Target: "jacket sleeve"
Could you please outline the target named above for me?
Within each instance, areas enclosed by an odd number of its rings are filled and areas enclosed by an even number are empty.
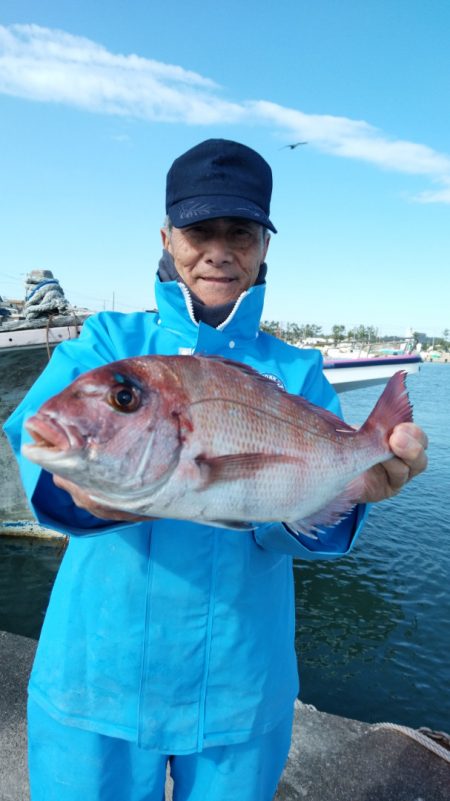
[[[118,358],[113,342],[108,332],[108,315],[100,314],[90,318],[85,322],[79,339],[62,343],[56,347],[49,363],[22,401],[5,423],[4,429],[17,460],[22,482],[29,505],[38,522],[45,526],[67,534],[99,533],[119,528],[122,529],[132,524],[101,520],[75,505],[68,493],[54,485],[51,474],[22,456],[21,445],[32,440],[24,426],[25,421],[37,411],[46,400],[63,389],[82,373]]]
[[[284,523],[270,523],[257,526],[254,530],[254,536],[257,544],[266,549],[289,554],[295,557],[306,559],[331,559],[347,554],[352,548],[362,528],[368,513],[368,504],[358,504],[343,520],[334,526],[324,527],[317,532],[317,538],[310,537],[294,530]],[[342,418],[342,412],[338,395],[323,374],[323,360],[320,354],[313,368],[308,371],[301,394],[313,403],[327,409]]]

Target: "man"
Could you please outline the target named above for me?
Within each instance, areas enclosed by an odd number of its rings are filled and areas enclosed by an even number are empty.
[[[367,471],[364,494],[354,512],[339,524],[323,530],[315,541],[280,524],[258,525],[252,532],[238,532],[174,520],[137,521],[127,514],[102,509],[68,480],[51,476],[19,456],[23,422],[46,400],[83,372],[110,361],[143,354],[213,354],[245,362],[283,385],[286,389],[338,413],[338,400],[323,376],[320,353],[310,350],[299,350],[258,331],[264,296],[269,231],[277,232],[269,217],[272,180],[269,165],[251,148],[226,140],[207,140],[176,159],[167,176],[166,225],[161,234],[164,248],[156,283],[158,314],[101,313],[86,322],[79,340],[59,345],[50,364],[5,426],[19,459],[24,485],[36,516],[42,523],[72,535],[54,587],[30,681],[29,722],[31,801],[74,801],[81,799],[112,801],[162,801],[168,760],[178,801],[271,801],[288,753],[298,680],[294,644],[294,608],[292,556],[329,558],[348,552],[362,527],[366,502],[390,497],[426,466],[426,437],[414,424],[403,424],[395,429],[389,442],[397,458]]]

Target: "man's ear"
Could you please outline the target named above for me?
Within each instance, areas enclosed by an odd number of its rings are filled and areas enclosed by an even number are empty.
[[[160,230],[163,248],[167,250],[169,250],[170,240],[169,234],[166,228],[161,228]]]

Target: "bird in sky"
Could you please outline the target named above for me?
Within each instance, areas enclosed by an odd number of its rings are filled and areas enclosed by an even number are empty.
[[[306,145],[309,143],[305,141],[303,141],[295,143],[286,145],[279,149],[289,148],[292,150],[301,145]]]

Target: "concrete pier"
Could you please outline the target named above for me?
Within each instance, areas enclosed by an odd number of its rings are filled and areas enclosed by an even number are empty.
[[[290,756],[278,789],[275,801],[450,801],[450,763],[411,738],[395,731],[380,729],[376,726],[323,713],[298,703]],[[26,687],[36,646],[35,640],[0,632],[0,801],[29,801],[26,761]],[[171,800],[170,781],[165,801]]]

